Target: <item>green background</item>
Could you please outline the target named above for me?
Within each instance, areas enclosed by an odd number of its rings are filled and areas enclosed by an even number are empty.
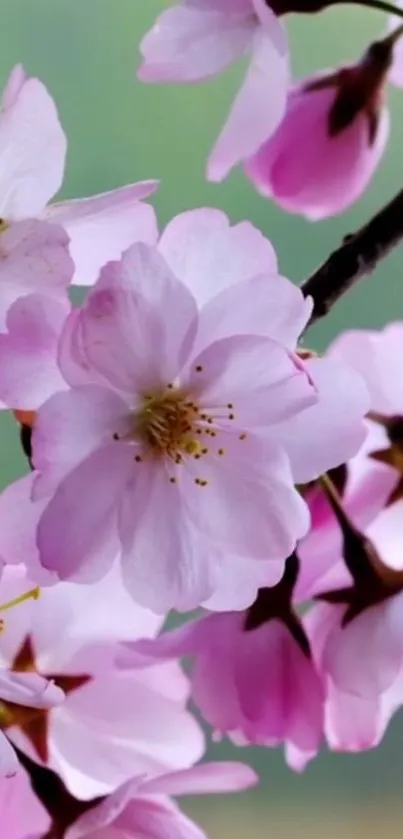
[[[244,69],[239,65],[208,84],[185,87],[152,87],[137,83],[138,42],[167,1],[161,0],[0,0],[0,79],[4,80],[13,64],[21,60],[29,73],[43,79],[55,98],[69,141],[69,157],[62,197],[84,196],[144,178],[161,178],[161,187],[154,200],[162,224],[182,210],[203,205],[222,207],[234,221],[247,218],[260,227],[275,245],[283,273],[298,282],[312,271],[346,233],[363,223],[398,188],[403,178],[403,91],[388,92],[393,115],[392,136],[385,159],[365,196],[344,216],[316,224],[283,213],[256,194],[240,172],[235,172],[223,185],[211,185],[204,181],[204,162]],[[217,839],[222,836],[259,836],[301,837],[324,833],[328,837],[378,837],[380,833],[400,836],[401,746],[403,729],[397,720],[380,749],[360,756],[321,755],[301,777],[284,768],[282,753],[267,750],[239,752],[234,756],[250,759],[263,775],[260,792],[240,797],[191,803],[190,808]],[[288,22],[295,73],[299,75],[356,58],[385,27],[383,15],[358,7],[346,6],[312,18],[294,18]],[[398,250],[385,261],[374,276],[350,293],[309,337],[309,345],[320,349],[343,328],[357,326],[378,326],[403,316],[402,270],[403,251]],[[14,424],[2,416],[0,457],[1,479],[3,483],[25,469]],[[213,748],[215,756],[234,754],[227,746]]]

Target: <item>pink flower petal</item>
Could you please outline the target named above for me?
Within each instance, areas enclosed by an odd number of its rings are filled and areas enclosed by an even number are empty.
[[[217,762],[203,764],[187,769],[176,772],[140,783],[140,791],[155,794],[163,794],[173,796],[191,794],[189,795],[212,794],[242,790],[255,785],[258,781],[258,775],[248,766],[239,762]]]
[[[208,610],[219,612],[244,610],[254,602],[259,588],[266,586],[274,586],[281,578],[284,568],[284,562],[280,560],[277,562],[272,560],[267,562],[253,561],[248,557],[241,557],[224,552],[223,560],[216,573],[214,594],[202,605]]]
[[[8,702],[12,702],[19,705],[36,708],[48,708],[63,703],[65,697],[63,691],[54,684],[35,673],[16,672],[0,669],[0,698]]]
[[[234,165],[253,154],[274,132],[283,116],[286,106],[287,89],[289,81],[289,66],[287,49],[283,27],[279,20],[273,14],[271,26],[255,33],[251,61],[245,80],[236,98],[227,121],[209,158],[207,169],[208,180],[220,181],[225,178]]]
[[[70,697],[68,703],[52,715],[51,739],[54,744],[52,762],[55,769],[66,779],[70,791],[81,800],[110,792],[129,778],[143,773],[153,776],[162,772],[184,767],[200,759],[204,750],[204,738],[201,728],[192,715],[175,699],[168,699],[152,682],[151,671],[121,672],[112,670],[100,680],[94,679]],[[85,767],[91,767],[91,775],[85,780],[81,776]],[[165,668],[165,677],[169,682],[170,672]],[[177,666],[170,664],[170,671]]]
[[[312,303],[310,299],[304,299],[299,289],[285,278],[275,274],[263,274],[250,278],[246,278],[228,287],[207,302],[201,312],[195,351],[199,351],[211,342],[238,334],[253,334],[267,337],[290,349],[294,349],[311,313]]]
[[[396,678],[402,666],[403,654],[402,618],[401,613],[402,599],[400,594],[381,604],[367,609],[344,628],[336,629],[329,637],[324,650],[322,666],[326,669],[336,686],[341,691],[366,698],[373,698],[386,690]],[[372,655],[367,655],[370,648]]]
[[[156,181],[147,181],[126,186],[92,197],[54,204],[46,209],[45,217],[62,225],[70,236],[70,252],[75,264],[75,271],[73,282],[80,285],[94,285],[101,267],[109,261],[120,258],[124,250],[137,241],[153,244],[157,243],[158,233],[157,222],[153,208],[149,205],[141,203],[142,199],[146,198],[154,192],[158,185]]]
[[[33,460],[38,473],[35,480],[34,496],[36,500],[49,494],[72,469],[100,447],[112,443],[115,433],[123,434],[130,429],[130,416],[128,407],[121,397],[112,391],[97,385],[88,386],[55,394],[39,409],[32,438]],[[118,442],[114,448],[118,460],[122,450]]]
[[[12,69],[8,78],[1,97],[1,110],[4,111],[12,107],[16,103],[18,96],[24,85],[27,81],[28,77],[22,64],[17,64]]]
[[[283,451],[273,443],[265,442],[248,434],[247,440],[239,441],[236,435],[226,435],[224,456],[215,458],[207,456],[200,461],[188,461],[185,474],[190,473],[183,487],[183,495],[189,517],[203,535],[230,553],[259,560],[282,560],[294,551],[296,541],[305,534],[309,526],[309,516],[307,507],[301,496],[294,488],[287,458]],[[206,486],[193,486],[196,478],[208,481]]]
[[[390,415],[403,413],[403,375],[399,359],[403,346],[403,325],[399,323],[390,323],[383,329],[378,331],[370,330],[351,330],[342,334],[332,343],[330,351],[332,357],[339,359],[352,367],[362,376],[369,391],[371,400],[371,409],[383,414]]]
[[[339,691],[331,684],[328,694],[326,713],[326,737],[330,748],[335,751],[358,752],[371,748],[378,744],[381,734],[379,723],[381,715],[381,700],[377,697],[370,699]]]
[[[41,517],[38,528],[37,541],[41,564],[46,568],[57,572],[60,579],[74,579],[78,581],[91,582],[101,579],[112,565],[118,551],[116,536],[116,513],[119,496],[128,480],[132,466],[127,450],[118,444],[112,443],[94,451],[74,469],[60,484]],[[61,528],[64,535],[62,541],[60,537]]]
[[[0,495],[0,556],[6,564],[16,565],[25,564],[29,570],[31,580],[35,583],[41,585],[50,585],[58,580],[55,575],[41,567],[36,542],[36,530],[41,515],[46,505],[46,501],[32,502],[31,497],[34,477],[32,473],[9,485]]]
[[[121,263],[109,263],[102,271],[99,283],[89,298],[83,312],[79,339],[81,352],[84,348],[89,363],[115,387],[131,394],[160,385],[166,385],[175,379],[188,354],[196,330],[197,313],[195,301],[186,288],[175,279],[165,262],[156,250],[143,244],[134,244],[123,256]]]
[[[146,462],[137,465],[138,474],[125,491],[121,504],[119,528],[122,545],[122,567],[125,584],[135,600],[158,614],[164,613],[173,607],[180,610],[189,610],[196,607],[212,593],[216,563],[221,562],[221,554],[206,542],[203,561],[200,561],[200,534],[187,518],[179,475],[177,484],[171,484],[169,468],[163,466],[152,468],[152,464]]]
[[[138,79],[147,82],[192,82],[207,78],[220,72],[230,63],[245,53],[250,45],[256,25],[250,3],[246,13],[241,14],[237,8],[232,15],[230,9],[222,9],[216,4],[210,3],[198,6],[185,0],[185,2],[163,12],[157,20],[154,26],[142,40],[140,47],[143,58],[143,63],[138,72]]]
[[[273,436],[285,449],[290,458],[293,473],[296,483],[305,483],[316,478],[324,472],[343,463],[356,454],[366,435],[364,417],[369,409],[369,395],[364,381],[355,370],[330,358],[309,360],[306,364],[306,368],[319,393],[317,403],[284,421],[273,430]]]
[[[320,90],[311,91],[307,88],[317,77],[302,80],[300,84],[289,92],[286,112],[275,133],[267,138],[253,156],[246,162],[245,172],[262,195],[273,198],[278,205],[290,212],[299,213],[314,221],[339,213],[356,200],[368,184],[384,152],[389,133],[389,114],[385,107],[380,110],[377,132],[373,144],[368,143],[368,116],[363,109],[347,128],[334,137],[328,134],[328,118],[335,99],[335,88],[331,86]]]
[[[120,788],[111,796],[94,808],[85,813],[66,833],[66,839],[94,839],[103,835],[107,836],[126,837],[140,836],[144,839],[207,839],[204,833],[177,808],[166,799],[141,796],[137,793],[137,784],[135,780]]]
[[[69,304],[39,295],[28,295],[16,301],[9,310],[7,316],[7,334],[0,334],[0,398],[11,409],[36,410],[53,392],[66,389],[66,384],[61,374],[57,361],[57,347],[60,332],[69,311]]]
[[[232,286],[242,280],[248,280],[260,274],[272,275],[277,273],[277,260],[275,252],[271,244],[256,227],[247,221],[231,226],[227,217],[222,211],[210,208],[203,208],[182,213],[175,217],[167,226],[162,234],[159,245],[159,249],[173,272],[190,290],[200,306],[223,290]]]
[[[19,67],[13,70],[5,91],[5,107],[0,113],[0,215],[7,220],[18,220],[40,214],[48,200],[57,192],[62,182],[66,150],[66,139],[60,123],[55,105],[45,86],[36,78],[24,78]]]
[[[0,733],[0,776],[4,777],[8,780],[17,774],[20,768],[18,759],[14,749],[2,731]],[[2,803],[0,798],[0,805]],[[10,838],[12,839],[12,833]]]
[[[206,413],[219,418],[214,425],[231,431],[232,425],[243,430],[256,427],[265,427],[282,421],[317,403],[316,391],[299,360],[278,343],[268,338],[257,335],[243,335],[224,338],[212,344],[191,361],[188,377],[191,394],[198,394],[199,403]],[[228,421],[228,404],[233,405],[234,420]]]
[[[36,220],[28,220],[13,224],[0,235],[0,328],[4,331],[6,314],[12,303],[22,296],[33,293],[45,294],[53,298],[64,300],[67,288],[73,275],[74,266],[68,251],[68,236],[60,226]]]
[[[2,815],[2,828],[7,839],[32,839],[45,835],[50,828],[50,817],[33,791],[27,774],[18,764],[14,751],[7,743],[6,737],[2,734],[2,741],[0,745],[0,774],[2,774],[1,765],[1,752],[10,750],[10,754],[16,774],[12,777],[5,778],[0,781],[0,811]]]

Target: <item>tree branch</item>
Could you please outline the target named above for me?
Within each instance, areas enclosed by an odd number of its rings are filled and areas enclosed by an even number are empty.
[[[326,315],[341,296],[351,288],[359,280],[373,271],[377,265],[403,238],[403,189],[385,207],[364,226],[354,233],[346,236],[342,244],[301,286],[304,296],[311,296],[315,302],[309,326]]]

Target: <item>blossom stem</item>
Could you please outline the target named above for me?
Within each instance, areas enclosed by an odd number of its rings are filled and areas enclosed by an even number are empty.
[[[325,262],[302,284],[301,289],[305,297],[312,296],[314,303],[313,311],[308,325],[310,326],[326,315],[337,301],[363,277],[370,274],[378,264],[403,238],[403,189],[366,224],[355,232],[346,236],[339,248],[332,252]]]
[[[364,5],[370,8],[377,9],[396,16],[397,17],[403,18],[403,8],[400,8],[391,3],[390,3],[385,0],[360,0],[360,5]]]

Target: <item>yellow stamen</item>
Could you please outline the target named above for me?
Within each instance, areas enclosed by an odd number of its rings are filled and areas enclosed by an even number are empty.
[[[38,600],[40,593],[40,587],[38,586],[21,595],[3,604],[0,604],[0,612],[8,610],[30,599]]]

